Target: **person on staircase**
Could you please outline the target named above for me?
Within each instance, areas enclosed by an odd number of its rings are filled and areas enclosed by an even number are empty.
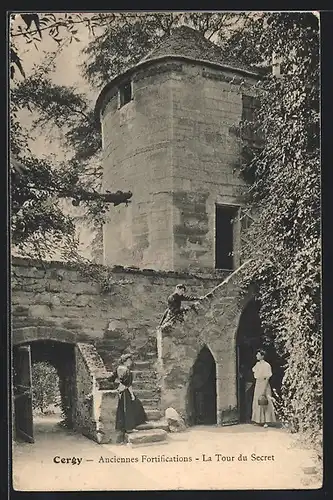
[[[134,393],[132,388],[133,376],[131,369],[133,363],[132,354],[123,354],[120,359],[120,361],[116,372],[119,383],[118,389],[119,399],[116,414],[116,429],[119,433],[118,442],[125,442],[126,434],[127,433],[135,431],[137,426],[147,422],[147,416],[141,402]]]
[[[201,300],[205,297],[199,297],[188,295],[186,295],[186,286],[183,284],[178,284],[175,289],[175,290],[168,298],[168,307],[163,316],[159,326],[162,329],[167,326],[172,325],[176,322],[183,322],[185,313],[191,308],[197,312],[194,304],[190,307],[182,307],[182,302],[196,302]]]

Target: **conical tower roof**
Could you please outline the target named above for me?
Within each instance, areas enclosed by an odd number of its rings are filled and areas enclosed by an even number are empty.
[[[162,37],[158,45],[148,54],[140,60],[139,65],[146,61],[150,61],[168,56],[172,56],[185,57],[189,59],[204,61],[230,66],[236,69],[244,69],[254,71],[250,66],[245,66],[236,61],[231,58],[226,58],[223,54],[222,49],[216,44],[204,37],[202,33],[194,29],[187,26],[182,26],[173,29],[170,35],[166,35]]]
[[[102,89],[97,99],[95,109],[96,117],[98,117],[100,108],[104,98],[109,90],[119,81],[132,75],[138,69],[154,63],[154,61],[166,60],[170,58],[182,58],[192,61],[196,61],[210,65],[218,65],[229,70],[244,73],[258,77],[260,72],[255,68],[241,64],[230,57],[224,57],[222,49],[211,41],[205,38],[203,34],[197,30],[186,26],[182,26],[173,29],[170,35],[163,36],[157,46],[136,64],[117,76]]]

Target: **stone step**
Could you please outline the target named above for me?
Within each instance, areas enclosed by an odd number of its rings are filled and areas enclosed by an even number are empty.
[[[156,398],[146,399],[141,399],[140,397],[140,400],[142,403],[144,407],[150,408],[152,407],[156,409],[156,406],[157,408],[159,402],[159,398],[157,396]]]
[[[135,360],[134,366],[135,370],[148,369],[152,367],[153,362],[150,360],[137,360],[136,362]]]
[[[138,369],[136,368],[132,370],[132,371],[134,379],[151,380],[151,379],[156,377],[156,376],[152,369]]]
[[[144,381],[139,379],[135,380],[134,378],[132,385],[135,390],[150,390],[155,391],[157,386],[157,384],[156,380],[153,379]]]
[[[161,410],[154,408],[145,408],[146,416],[147,414],[148,421],[153,421],[160,420],[162,416],[162,414]]]
[[[157,359],[157,352],[150,352],[146,353],[146,356],[148,360]]]
[[[168,424],[166,420],[164,419],[158,419],[160,420],[153,421],[149,421],[143,424],[139,424],[141,425],[137,426],[137,429],[142,430],[158,429],[162,429],[168,432],[169,430]]]
[[[154,389],[141,388],[137,387],[135,391],[136,394],[139,399],[153,399],[157,397],[158,399],[158,395]]]
[[[167,431],[162,429],[158,428],[157,429],[141,430],[136,431],[138,432],[127,433],[126,438],[127,444],[131,446],[137,446],[150,444],[155,443],[159,443],[167,440],[168,435]]]

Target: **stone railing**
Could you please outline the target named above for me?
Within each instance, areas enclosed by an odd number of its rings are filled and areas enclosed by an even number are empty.
[[[92,344],[78,343],[76,346],[76,377],[77,395],[75,429],[100,444],[116,442],[115,422],[118,399],[118,393],[115,386],[113,373],[107,371],[101,358]]]

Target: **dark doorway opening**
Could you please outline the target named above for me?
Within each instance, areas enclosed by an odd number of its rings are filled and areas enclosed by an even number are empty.
[[[14,395],[14,439],[18,441],[34,442],[36,428],[34,419],[33,402],[33,366],[39,363],[49,364],[55,369],[59,382],[59,390],[61,402],[61,421],[63,428],[72,429],[74,425],[76,410],[76,381],[75,358],[74,344],[60,342],[48,340],[39,340],[13,347],[13,389]],[[53,425],[57,423],[60,419],[55,419]]]
[[[252,369],[256,362],[256,350],[263,348],[266,352],[266,360],[272,367],[272,375],[270,382],[273,393],[281,394],[281,388],[284,371],[285,360],[278,354],[273,343],[268,343],[265,338],[259,315],[259,303],[252,299],[247,305],[243,311],[240,320],[237,333],[237,342],[236,346],[237,352],[237,374],[238,396],[238,405],[239,419],[240,423],[247,423],[251,421],[252,407],[254,389],[255,381],[253,375]]]
[[[237,215],[238,210],[236,207],[224,205],[216,205],[215,232],[215,266],[217,269],[234,270],[234,220]]]
[[[132,100],[132,86],[131,81],[128,81],[120,86],[119,93],[120,91],[120,107],[124,106],[126,104]]]
[[[198,355],[196,360],[193,366],[188,389],[187,406],[187,417],[189,425],[214,425],[217,423],[216,384],[216,364],[212,354],[208,347],[204,346]]]

